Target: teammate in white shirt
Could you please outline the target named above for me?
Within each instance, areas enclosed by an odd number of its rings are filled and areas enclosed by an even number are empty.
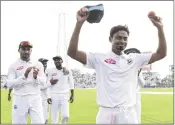
[[[66,124],[68,123],[69,115],[70,117],[69,110],[69,100],[71,104],[74,100],[74,83],[72,73],[69,69],[69,72],[63,72],[63,68],[62,65],[63,61],[61,57],[59,56],[55,56],[57,57],[53,57],[54,62],[55,66],[55,68],[52,68],[48,70],[48,81],[51,82],[53,81],[51,80],[57,80],[57,83],[49,88],[50,90],[50,97],[48,100],[48,102],[52,104],[51,106],[52,124],[58,124],[59,112],[60,108],[61,110],[61,124]],[[69,99],[69,91],[71,91],[71,95]],[[49,84],[51,83],[47,83]]]
[[[31,123],[34,124],[44,124],[44,120],[42,108],[42,102],[40,94],[40,89],[39,85],[44,85],[46,81],[46,80],[42,64],[36,60],[37,61],[31,61],[30,56],[32,51],[32,47],[33,47],[31,43],[27,41],[22,41],[19,46],[19,47],[18,51],[20,55],[20,59],[19,59],[12,64],[9,68],[8,73],[8,77],[6,82],[6,86],[11,89],[13,89],[13,95],[12,114],[12,124],[27,124],[27,120],[28,112],[30,112]]]
[[[49,106],[47,101],[48,97],[48,87],[43,86],[39,86],[42,88],[40,88],[41,92],[41,96],[42,100],[43,111],[45,123],[46,125],[48,123],[49,111]],[[48,75],[47,72],[46,68],[47,70],[47,65],[48,59],[42,58],[41,58],[37,61],[40,61],[43,65],[45,74],[46,76],[46,80]]]
[[[138,77],[136,89],[137,90],[136,95],[136,103],[135,108],[138,121],[139,124],[141,124],[141,97],[140,88],[144,86],[145,84],[145,80],[144,82],[143,76],[141,71],[143,70],[141,68],[138,72]],[[125,55],[126,54],[135,53],[140,53],[138,54],[142,53],[137,49],[135,48],[132,48],[124,50]]]
[[[96,118],[96,124],[134,124],[139,123],[136,116],[136,112],[134,107],[136,103],[136,90],[138,70],[145,64],[150,64],[156,61],[163,59],[166,55],[167,50],[165,37],[164,34],[163,25],[160,18],[156,16],[150,17],[149,18],[152,22],[154,26],[158,29],[158,33],[159,45],[155,53],[147,54],[131,54],[127,55],[123,53],[123,51],[127,45],[129,33],[128,27],[120,25],[119,26],[115,26],[111,29],[109,37],[109,41],[111,42],[112,47],[110,52],[106,53],[86,53],[82,51],[78,50],[78,43],[80,31],[83,24],[89,16],[88,9],[86,8],[82,8],[76,13],[77,20],[74,31],[72,35],[68,49],[68,55],[72,58],[80,62],[88,67],[96,70],[97,94],[97,102],[99,106],[99,111]],[[149,43],[143,43],[144,45]]]

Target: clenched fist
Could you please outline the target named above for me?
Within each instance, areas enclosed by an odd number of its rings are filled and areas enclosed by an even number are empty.
[[[84,7],[85,8],[81,8],[77,13],[77,22],[82,23],[84,23],[87,18],[88,18],[89,14],[88,9]]]

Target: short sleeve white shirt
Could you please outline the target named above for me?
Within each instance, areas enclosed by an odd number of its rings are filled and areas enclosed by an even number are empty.
[[[123,106],[131,106],[135,104],[136,102],[136,92],[137,80],[138,70],[144,65],[148,63],[150,59],[152,54],[131,54],[127,55],[123,54],[119,56],[110,51],[111,52],[103,54],[101,53],[88,53],[87,56],[87,62],[86,67],[89,68],[95,69],[96,73],[96,79],[97,87],[96,85],[97,91],[97,102],[99,106],[108,107],[114,107],[122,105]]]

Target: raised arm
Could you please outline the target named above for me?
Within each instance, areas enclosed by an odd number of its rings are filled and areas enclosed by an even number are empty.
[[[157,28],[158,32],[158,34],[159,44],[156,52],[152,54],[152,56],[150,60],[149,59],[149,64],[153,63],[164,58],[165,57],[166,57],[167,52],[167,48],[165,34],[164,35],[163,25],[161,21],[161,18],[156,16],[154,17],[150,17],[150,19],[155,27]]]
[[[86,53],[82,51],[78,50],[78,44],[80,31],[83,24],[88,17],[88,9],[86,8],[81,8],[77,13],[77,21],[72,35],[68,49],[67,54],[72,58],[82,63],[82,64],[86,64],[87,60],[86,62]]]

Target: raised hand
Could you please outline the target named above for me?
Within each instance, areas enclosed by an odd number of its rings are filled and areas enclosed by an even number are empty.
[[[157,16],[149,16],[149,18],[155,27],[159,28],[157,29],[163,28],[162,18]]]
[[[89,14],[88,9],[86,8],[81,8],[77,13],[77,22],[81,23],[85,23],[83,22],[88,18]]]

